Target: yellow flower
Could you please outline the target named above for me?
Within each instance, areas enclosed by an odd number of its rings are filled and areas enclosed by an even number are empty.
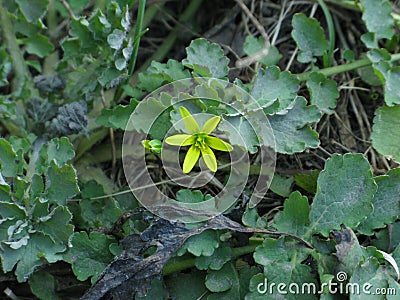
[[[220,121],[220,116],[215,116],[207,120],[201,129],[195,119],[185,107],[180,107],[180,112],[185,126],[191,134],[179,134],[168,137],[165,141],[167,144],[177,146],[191,146],[186,154],[183,165],[183,172],[188,173],[192,170],[198,159],[201,154],[207,166],[211,171],[216,172],[217,170],[217,161],[214,153],[212,149],[228,152],[232,151],[233,147],[229,144],[218,138],[210,135],[211,132],[215,130]]]

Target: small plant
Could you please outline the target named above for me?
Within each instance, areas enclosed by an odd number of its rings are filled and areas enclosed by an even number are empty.
[[[198,159],[201,154],[207,166],[211,171],[216,172],[217,170],[217,161],[214,153],[211,149],[228,152],[233,150],[233,147],[229,144],[218,138],[210,135],[217,127],[220,121],[220,116],[215,116],[207,120],[201,129],[195,119],[186,108],[182,106],[179,110],[186,128],[191,134],[179,134],[167,137],[165,141],[168,144],[176,146],[191,146],[186,154],[183,166],[183,172],[188,173],[192,170]]]

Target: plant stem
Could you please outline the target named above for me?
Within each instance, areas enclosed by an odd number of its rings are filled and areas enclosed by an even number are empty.
[[[169,34],[164,40],[158,49],[146,62],[142,64],[138,71],[140,72],[146,70],[153,60],[159,62],[163,60],[170,51],[179,35],[181,31],[180,25],[177,25]],[[194,16],[202,2],[202,0],[193,0],[181,15],[178,22],[180,23],[184,23],[190,20]],[[137,74],[131,78],[134,82],[137,78]]]
[[[135,67],[136,62],[139,48],[140,38],[142,30],[142,26],[143,22],[146,0],[139,0],[139,5],[138,9],[137,22],[135,28],[134,38],[135,44],[134,42],[133,49],[131,59],[129,63],[128,70],[128,75],[131,76]]]
[[[315,71],[322,74],[326,76],[331,76],[337,74],[346,72],[358,69],[364,67],[369,66],[373,63],[367,58],[363,59],[360,59],[350,63],[331,67]],[[303,73],[299,74],[296,75],[299,81],[303,82],[308,80],[310,75],[313,71]],[[396,53],[398,54],[393,54],[391,57],[391,61],[396,61],[400,60],[400,53]]]
[[[164,276],[166,276],[183,270],[191,268],[195,266],[195,258],[186,258],[179,260],[177,259],[166,264],[162,272]],[[234,259],[243,255],[249,254],[254,252],[256,247],[263,243],[263,239],[260,240],[254,240],[255,243],[241,247],[235,248],[232,249],[232,259]]]
[[[8,11],[3,5],[3,0],[0,0],[0,22],[3,34],[4,40],[8,50],[13,62],[13,67],[15,74],[15,76],[12,82],[12,87],[13,91],[16,95],[20,94],[25,83],[29,76],[29,72],[24,60],[22,53],[19,47],[15,36],[13,32],[11,21],[8,15]]]
[[[329,47],[327,55],[324,55],[324,67],[326,68],[332,66],[334,48],[335,46],[335,29],[331,14],[330,13],[329,9],[324,1],[325,0],[318,0],[318,2],[324,13],[328,28],[329,38]]]

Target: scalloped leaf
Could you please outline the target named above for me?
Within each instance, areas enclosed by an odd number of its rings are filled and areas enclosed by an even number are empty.
[[[191,69],[195,72],[204,77],[208,77],[223,78],[228,75],[229,67],[228,69],[229,60],[224,54],[224,52],[218,44],[212,43],[203,38],[198,39],[194,40],[190,43],[189,47],[186,48],[187,58],[182,61],[183,65]]]
[[[391,107],[383,106],[379,108],[375,111],[375,116],[373,122],[373,131],[371,137],[373,146],[379,153],[392,158],[398,162],[400,162],[400,149],[399,145],[400,137],[400,105],[396,105]]]
[[[376,38],[379,39],[383,38],[390,39],[394,34],[394,20],[392,16],[392,4],[387,0],[361,0],[363,7],[363,13],[362,18],[366,24],[367,30],[375,34]]]
[[[291,154],[304,151],[307,148],[316,148],[319,144],[318,134],[307,125],[309,123],[317,122],[321,116],[320,112],[316,106],[306,106],[307,102],[305,98],[301,97],[297,97],[292,108],[288,110],[287,114],[282,115],[276,114],[268,118],[275,137],[276,147],[276,152],[287,154]]]
[[[259,70],[255,78],[255,82],[251,93],[252,97],[257,101],[260,106],[267,109],[267,113],[271,114],[285,109],[293,103],[296,97],[299,86],[299,83],[296,77],[287,71],[281,72],[278,66],[267,67],[265,70]]]
[[[311,104],[315,105],[319,108],[321,112],[328,114],[332,114],[337,104],[337,100],[339,97],[339,92],[335,81],[327,78],[323,75],[319,73],[313,72],[310,76],[309,80],[307,81],[307,85],[310,95]]]
[[[304,63],[315,62],[316,58],[314,57],[322,56],[326,50],[328,50],[329,45],[325,37],[324,32],[319,23],[316,19],[307,17],[305,14],[299,13],[293,16],[292,21],[293,30],[292,32],[292,36],[296,43],[299,49],[298,60],[299,62]]]
[[[371,235],[374,233],[374,229],[382,228],[389,224],[393,223],[400,215],[400,168],[388,171],[387,175],[374,178],[378,186],[378,189],[372,201],[375,210],[361,223],[357,229],[360,232],[366,235]]]
[[[343,155],[333,154],[326,162],[324,170],[319,174],[317,191],[311,207],[310,216],[311,229],[314,233],[319,232],[324,236],[328,236],[331,230],[339,230],[342,224],[352,229],[356,228],[362,220],[371,214],[373,210],[372,201],[377,188],[376,184],[372,176],[371,168],[367,159],[361,154],[347,154]]]

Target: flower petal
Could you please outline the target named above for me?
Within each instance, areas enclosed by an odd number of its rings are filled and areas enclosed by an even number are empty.
[[[170,145],[179,146],[185,146],[192,145],[195,141],[195,137],[191,135],[187,134],[179,134],[175,135],[172,135],[165,139],[165,142]]]
[[[212,148],[217,150],[229,152],[233,150],[233,146],[226,142],[216,137],[212,136],[207,136],[206,138],[206,142],[208,146]]]
[[[198,133],[200,132],[200,128],[197,122],[187,109],[185,107],[181,106],[180,109],[180,113],[181,115],[186,128],[187,128],[190,133]]]
[[[199,148],[192,145],[189,149],[185,157],[183,165],[183,173],[187,174],[188,173],[192,170],[198,159],[200,155],[200,151]]]
[[[201,148],[201,150],[202,156],[207,166],[211,171],[216,172],[217,170],[217,161],[215,155],[211,149],[207,146],[203,148]]]
[[[210,134],[211,132],[215,130],[219,123],[221,118],[218,116],[214,116],[206,121],[201,131],[205,133]]]

